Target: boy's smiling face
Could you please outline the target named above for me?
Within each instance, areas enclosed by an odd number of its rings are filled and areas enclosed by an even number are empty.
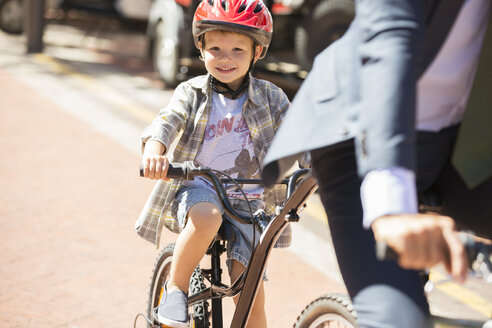
[[[250,65],[253,58],[253,40],[245,35],[237,33],[217,30],[205,33],[204,38],[204,48],[201,44],[202,55],[207,71],[218,80],[228,85],[231,89],[236,90],[239,86],[242,80],[248,71]],[[255,63],[261,54],[262,47],[257,46],[255,50]]]

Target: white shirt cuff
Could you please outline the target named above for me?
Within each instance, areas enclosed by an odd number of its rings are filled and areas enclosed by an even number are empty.
[[[377,218],[384,215],[397,214],[403,213],[414,214],[418,212],[418,207],[415,178],[415,172],[401,167],[390,167],[392,168],[370,171],[364,178],[361,187],[361,198],[363,210],[363,226],[367,229],[369,229],[373,221]]]

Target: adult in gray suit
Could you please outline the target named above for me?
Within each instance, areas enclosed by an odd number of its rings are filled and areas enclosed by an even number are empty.
[[[271,184],[284,174],[295,160],[306,151],[311,152],[313,171],[319,182],[319,192],[326,211],[341,272],[358,314],[360,327],[423,327],[428,325],[428,306],[417,270],[443,263],[456,279],[463,280],[466,272],[466,257],[455,231],[455,223],[492,238],[492,180],[490,176],[492,164],[485,156],[479,162],[484,170],[468,169],[475,176],[467,177],[455,168],[463,165],[452,155],[460,126],[463,132],[470,111],[467,107],[474,80],[486,69],[485,82],[491,83],[492,72],[488,69],[477,68],[482,48],[491,47],[484,39],[488,26],[491,0],[356,0],[356,17],[345,35],[318,56],[308,77],[301,87],[265,159],[263,175],[266,185]],[[446,216],[417,214],[417,193],[432,187],[439,190]],[[399,261],[378,261],[375,257],[375,238],[386,242],[399,253]],[[476,135],[475,145],[488,155],[492,154],[492,138]],[[488,110],[479,121],[489,130],[492,121],[489,101]],[[486,84],[485,95],[490,100],[490,84]]]

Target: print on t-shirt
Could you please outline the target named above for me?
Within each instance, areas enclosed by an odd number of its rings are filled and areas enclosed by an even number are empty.
[[[248,126],[242,114],[242,109],[246,96],[236,100],[229,99],[221,95],[214,94],[212,106],[213,105],[205,131],[203,141],[196,157],[197,165],[209,167],[222,171],[234,178],[260,178],[260,172],[258,160],[254,152],[254,146],[250,134]],[[258,185],[245,185],[243,188],[249,198],[262,198],[263,189]],[[232,186],[228,191],[229,196],[234,198],[238,197],[242,194],[236,190],[236,186]]]

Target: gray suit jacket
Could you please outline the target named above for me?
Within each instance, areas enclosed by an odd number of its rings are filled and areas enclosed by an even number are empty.
[[[444,41],[461,7],[463,0],[400,0],[396,1],[382,0],[356,0],[356,17],[343,37],[331,45],[316,57],[312,70],[298,92],[265,158],[263,175],[266,185],[273,183],[283,176],[297,158],[307,151],[335,144],[350,139],[355,139],[358,170],[361,177],[373,169],[397,166],[415,170],[415,114],[416,82],[434,58]]]

